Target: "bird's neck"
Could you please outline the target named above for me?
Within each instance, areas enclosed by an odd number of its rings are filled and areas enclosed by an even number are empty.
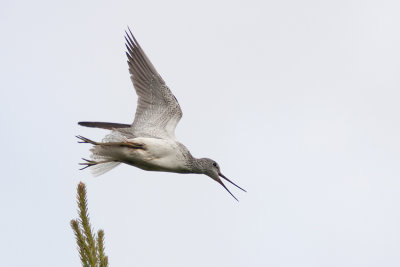
[[[204,165],[202,163],[202,159],[200,159],[192,157],[191,161],[190,162],[190,168],[192,173],[200,174],[204,174],[205,172]]]

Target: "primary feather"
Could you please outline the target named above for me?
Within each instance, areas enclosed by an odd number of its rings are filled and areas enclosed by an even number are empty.
[[[134,87],[138,96],[137,107],[134,121],[131,127],[131,130],[134,136],[142,136],[171,139],[175,140],[175,129],[182,116],[182,112],[177,100],[147,57],[129,29],[130,34],[126,33],[126,42],[129,70]]]

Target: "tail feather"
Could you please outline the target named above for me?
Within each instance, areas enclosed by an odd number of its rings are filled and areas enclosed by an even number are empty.
[[[127,137],[122,133],[118,131],[112,131],[102,139],[102,142],[106,142],[104,143],[111,142],[123,142],[127,141]]]
[[[93,176],[99,176],[109,171],[119,165],[122,162],[116,161],[116,157],[113,148],[109,147],[105,147],[100,145],[95,145],[89,150],[92,152],[91,159],[96,162],[104,162],[91,166],[91,169]],[[113,131],[105,137],[102,141],[105,142],[121,142],[126,141],[126,137],[125,137],[120,133],[116,131]]]
[[[104,147],[97,145],[93,147],[89,150],[92,152],[91,157],[92,161],[96,162],[100,162],[99,163],[90,167],[92,174],[96,177],[101,175],[109,171],[114,168],[120,164],[121,163],[117,161],[113,161],[115,160],[108,152]]]
[[[91,167],[92,175],[96,177],[101,175],[109,171],[114,168],[120,164],[120,162],[110,161],[112,162],[100,163],[96,165],[92,166]]]
[[[86,162],[80,165],[87,165],[83,169],[90,167],[91,172],[95,176],[99,176],[109,171],[117,166],[121,163],[120,158],[119,147],[103,146],[99,143],[95,142],[83,137],[79,136],[78,138],[86,142],[95,145],[90,149],[91,155],[91,160],[84,159]],[[116,130],[112,129],[110,133],[104,137],[102,141],[103,143],[114,142],[124,142],[128,139],[124,134]]]

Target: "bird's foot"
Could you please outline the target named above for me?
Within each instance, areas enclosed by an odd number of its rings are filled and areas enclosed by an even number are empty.
[[[101,162],[98,162],[90,160],[83,158],[81,159],[85,161],[86,162],[80,163],[79,164],[79,165],[83,165],[85,167],[80,168],[80,170],[83,170],[89,167],[94,166],[100,163]]]
[[[84,158],[81,159],[85,161],[86,162],[80,163],[79,164],[79,165],[83,165],[84,167],[79,170],[83,170],[89,167],[104,163],[114,162],[114,160],[95,161],[86,159]]]

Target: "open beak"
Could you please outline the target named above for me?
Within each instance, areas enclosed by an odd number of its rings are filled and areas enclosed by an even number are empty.
[[[238,188],[245,192],[248,192],[230,180],[221,173],[218,173],[218,175],[224,179]],[[230,195],[238,201],[238,200],[230,191],[224,184],[220,178],[218,177],[217,183],[218,182],[227,190]]]

